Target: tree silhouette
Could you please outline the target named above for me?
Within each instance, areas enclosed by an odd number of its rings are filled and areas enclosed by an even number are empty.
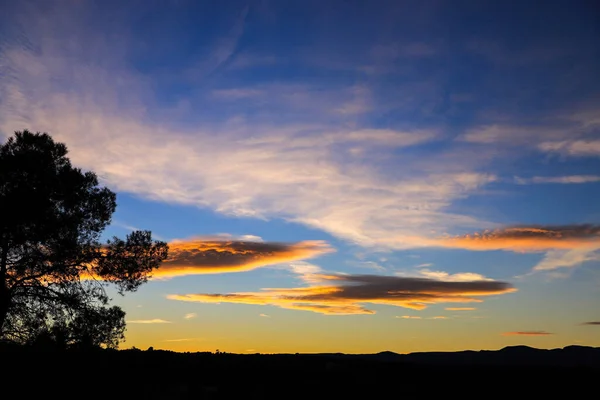
[[[103,245],[100,241],[101,234],[109,223],[116,206],[116,195],[107,188],[98,186],[98,180],[94,172],[83,172],[71,165],[65,144],[55,142],[47,133],[33,133],[26,130],[18,132],[0,147],[0,312],[0,339],[10,340],[22,343],[50,338],[58,345],[84,345],[115,347],[124,336],[124,313],[119,307],[108,307],[109,298],[105,289],[108,284],[113,283],[121,295],[128,291],[136,291],[167,256],[167,243],[152,240],[150,231],[134,231],[123,240],[115,237]]]

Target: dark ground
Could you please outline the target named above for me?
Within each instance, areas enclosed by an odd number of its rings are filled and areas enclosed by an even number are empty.
[[[540,350],[519,346],[494,351],[444,353],[417,353],[402,355],[387,352],[370,355],[323,354],[319,355],[247,355],[128,350],[66,351],[35,351],[31,349],[13,348],[0,350],[2,369],[0,381],[5,389],[1,398],[153,399],[292,399],[385,398],[420,399],[440,398],[540,398],[544,396],[574,398],[597,398],[600,379],[600,348],[571,346],[564,349]]]

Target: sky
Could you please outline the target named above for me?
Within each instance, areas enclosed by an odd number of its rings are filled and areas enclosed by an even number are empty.
[[[155,238],[170,243],[169,257],[145,286],[123,297],[111,292],[114,302],[126,310],[127,332],[122,348],[157,348],[181,351],[222,351],[239,353],[404,352],[495,349],[520,344],[547,349],[575,344],[600,347],[600,45],[600,8],[591,1],[404,1],[191,1],[0,0],[0,140],[26,129],[47,133],[67,146],[74,165],[97,173],[101,183],[117,193],[117,210],[103,238],[123,237],[133,230],[149,229]]]

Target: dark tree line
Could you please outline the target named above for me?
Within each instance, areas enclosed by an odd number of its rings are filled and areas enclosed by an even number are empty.
[[[153,240],[150,231],[134,231],[124,239],[114,238],[105,243],[100,242],[102,233],[109,223],[116,208],[116,195],[106,187],[99,186],[97,176],[92,172],[85,172],[71,165],[65,144],[55,142],[47,133],[34,133],[24,130],[9,138],[0,148],[0,340],[26,344],[52,343],[59,347],[116,347],[124,337],[125,325],[123,309],[109,304],[110,300],[105,289],[110,284],[115,286],[120,294],[137,290],[168,255],[167,243]]]

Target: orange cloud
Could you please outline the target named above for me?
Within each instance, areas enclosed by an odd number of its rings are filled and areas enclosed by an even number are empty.
[[[543,331],[514,331],[512,332],[505,332],[501,334],[504,336],[542,336],[550,335],[554,334],[549,332]]]
[[[306,241],[295,243],[281,243],[232,240],[221,240],[196,238],[191,240],[174,241],[169,244],[169,256],[153,274],[153,278],[164,278],[187,275],[224,273],[246,271],[269,265],[295,261],[312,258],[335,250],[323,241]]]
[[[529,252],[536,252],[557,249],[565,249],[592,248],[600,246],[600,226],[592,225],[573,225],[571,226],[530,226],[512,227],[475,233],[471,235],[458,236],[439,239],[438,244],[443,247],[459,248],[478,251],[495,250],[503,250]]]
[[[265,305],[270,305],[288,309],[312,311],[323,314],[373,314],[376,312],[363,307],[364,303],[389,305],[418,310],[426,308],[429,304],[444,303],[458,303],[481,302],[480,296],[503,294],[517,291],[509,283],[497,281],[445,281],[421,278],[371,275],[350,275],[333,274],[329,275],[319,275],[322,285],[297,288],[266,288],[258,292],[243,292],[224,294],[171,294],[166,297],[172,300],[209,303],[231,303]]]

